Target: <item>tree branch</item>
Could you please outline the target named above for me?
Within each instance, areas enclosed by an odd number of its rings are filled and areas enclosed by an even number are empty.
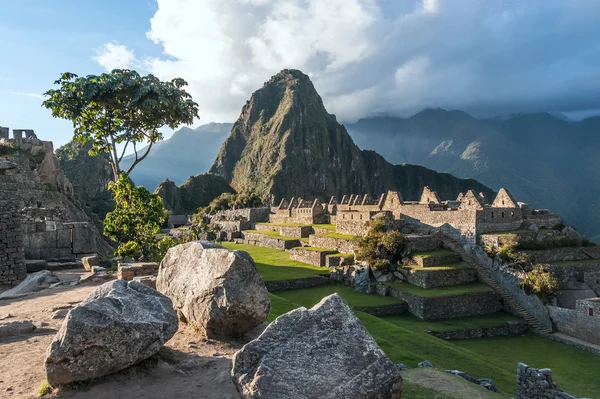
[[[123,158],[128,145],[131,141],[132,140],[128,140],[125,145],[121,154],[118,160],[119,164],[121,162]]]
[[[136,159],[126,173],[128,175],[130,174],[137,164],[141,162],[146,158],[150,151],[154,143],[152,142],[150,142],[147,148],[147,149],[142,157],[138,158],[138,155],[137,150],[135,151],[136,155]],[[135,147],[135,143],[134,141],[134,145]]]

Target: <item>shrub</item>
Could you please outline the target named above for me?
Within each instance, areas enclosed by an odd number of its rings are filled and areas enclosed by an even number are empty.
[[[369,265],[378,270],[385,263],[386,265],[398,263],[402,259],[402,254],[406,248],[407,239],[399,231],[395,230],[387,231],[387,226],[382,218],[373,221],[366,235],[356,239],[358,244],[357,259],[367,262]]]
[[[557,293],[559,289],[559,280],[538,264],[530,271],[525,274],[525,276],[521,282],[521,285],[526,292],[530,294],[533,293],[537,295],[546,302],[548,302],[550,298],[554,297]]]
[[[261,198],[252,191],[237,193],[224,193],[212,200],[208,206],[199,209],[197,214],[202,216],[207,215],[212,215],[222,210],[237,209],[252,208],[259,207],[263,205]]]

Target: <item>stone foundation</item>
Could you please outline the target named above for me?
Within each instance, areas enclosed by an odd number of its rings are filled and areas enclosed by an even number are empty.
[[[353,310],[358,311],[364,312],[377,317],[398,315],[405,313],[408,309],[408,305],[405,303],[400,303],[391,305],[372,307],[353,307]]]
[[[448,265],[458,263],[462,260],[459,254],[449,256],[430,256],[426,257],[418,256],[414,256],[413,260],[417,266],[424,267],[428,267],[442,265]]]
[[[521,251],[529,256],[532,261],[538,263],[544,263],[568,261],[592,259],[592,258],[599,259],[600,257],[600,246],[594,247],[566,247],[543,250],[527,251]]]
[[[332,268],[340,266],[345,266],[352,265],[354,262],[354,257],[353,255],[349,255],[333,254],[334,255],[330,255],[326,256],[326,260],[325,267],[330,268]]]
[[[290,249],[290,259],[293,260],[313,265],[322,267],[326,266],[327,262],[327,256],[338,252],[334,250],[323,250],[305,249],[301,247]]]
[[[475,269],[471,268],[428,271],[426,269],[422,270],[414,268],[404,268],[399,271],[408,283],[427,289],[445,286],[451,286],[469,283],[477,280],[477,273]]]
[[[269,236],[258,233],[254,233],[242,232],[243,242],[250,245],[262,246],[265,247],[282,250],[289,250],[289,249],[301,246],[300,240],[287,240]]]
[[[527,324],[523,321],[517,321],[513,322],[508,322],[501,326],[486,328],[479,328],[437,332],[435,331],[428,331],[429,334],[445,340],[462,339],[472,339],[486,337],[488,337],[519,335],[525,333],[528,329]]]
[[[410,251],[431,251],[440,248],[441,244],[441,236],[437,234],[433,235],[407,235],[408,241],[408,246]]]
[[[159,268],[159,263],[153,262],[147,263],[129,263],[119,264],[117,274],[118,279],[126,280],[128,281],[133,280],[137,277],[153,276],[157,276]]]
[[[27,275],[24,255],[23,240],[23,233],[19,211],[13,208],[7,208],[6,205],[0,205],[3,209],[0,215],[0,284],[7,285],[16,285],[26,278]]]
[[[290,280],[272,281],[265,281],[265,286],[269,292],[289,290],[293,290],[306,288],[310,288],[329,284],[331,283],[330,279],[326,277],[317,276],[315,277],[306,278]]]
[[[389,292],[391,296],[402,299],[407,302],[410,313],[423,320],[447,319],[448,318],[477,316],[495,313],[503,308],[499,295],[493,291],[460,295],[451,295],[435,297],[422,297],[409,293],[397,290],[390,286]]]
[[[351,240],[339,238],[335,238],[318,235],[311,235],[309,239],[310,245],[314,247],[325,248],[331,248],[336,250],[341,253],[351,254],[358,249],[358,245]]]
[[[600,273],[600,260],[598,260],[598,263],[591,263],[567,265],[545,264],[544,267],[553,275],[561,281],[565,281],[574,280],[581,282],[585,281],[585,275],[588,273]]]

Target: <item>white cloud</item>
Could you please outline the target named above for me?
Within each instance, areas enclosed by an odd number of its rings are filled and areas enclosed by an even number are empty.
[[[20,96],[29,97],[39,99],[45,99],[45,97],[41,94],[35,93],[21,92],[17,91],[13,91],[12,94]]]
[[[595,39],[600,33],[600,2],[566,2],[562,0],[407,0],[157,0],[158,9],[152,20],[147,37],[162,47],[165,56],[137,61],[132,51],[117,43],[108,43],[95,58],[104,67],[141,66],[163,79],[182,77],[190,84],[189,90],[200,106],[202,120],[233,121],[249,96],[274,74],[285,68],[300,69],[311,77],[327,108],[343,121],[352,121],[373,113],[385,112],[407,115],[428,106],[461,109],[478,114],[491,114],[548,110],[574,111],[582,109],[596,109],[600,90],[597,66],[600,61],[600,48]]]
[[[109,71],[116,69],[128,69],[132,67],[136,61],[136,57],[133,51],[130,50],[124,45],[119,44],[115,42],[105,43],[103,47],[96,50],[96,54],[93,58],[96,62]]]

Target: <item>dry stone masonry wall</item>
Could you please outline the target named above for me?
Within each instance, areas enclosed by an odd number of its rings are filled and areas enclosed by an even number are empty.
[[[541,369],[537,369],[530,367],[523,363],[519,363],[517,369],[516,399],[578,399],[577,397],[569,394],[557,388],[556,384],[552,381],[552,370],[547,368]]]
[[[9,285],[16,285],[26,278],[26,270],[23,245],[23,234],[20,215],[17,209],[0,204],[1,213],[0,214],[0,284]]]

